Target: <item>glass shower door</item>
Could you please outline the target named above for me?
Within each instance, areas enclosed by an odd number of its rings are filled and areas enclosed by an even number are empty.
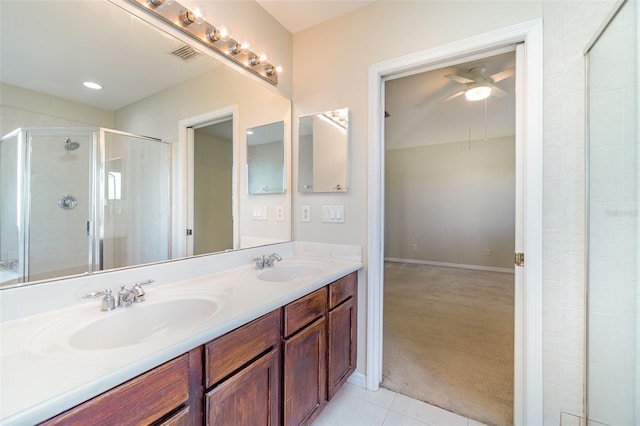
[[[589,424],[620,425],[640,424],[640,307],[639,260],[640,250],[639,223],[640,219],[639,174],[640,154],[638,128],[638,62],[637,1],[628,1],[622,4],[587,51],[588,67],[588,248],[587,339],[587,410]]]
[[[111,269],[166,260],[170,258],[170,157],[169,144],[152,138],[147,138],[123,132],[102,129],[102,156],[101,209],[103,215],[101,237],[97,242],[102,250],[100,269]]]
[[[21,201],[20,187],[18,179],[21,173],[21,162],[18,156],[21,132],[17,131],[0,140],[0,285],[17,283],[22,281],[22,263],[20,259],[21,244],[20,238],[21,217],[19,220],[21,210],[17,208]]]
[[[27,244],[26,273],[25,281],[31,281],[89,272],[94,259],[91,250],[91,230],[89,225],[92,219],[92,156],[95,132],[78,132],[70,133],[45,129],[41,131],[27,131],[25,136],[27,141],[26,200],[21,205],[26,211],[25,231]]]

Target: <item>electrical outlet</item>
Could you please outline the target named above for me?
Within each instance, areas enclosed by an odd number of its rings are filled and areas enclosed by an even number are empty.
[[[413,251],[417,251],[418,247],[416,243],[413,243],[411,247],[412,252]]]
[[[302,217],[301,221],[304,222],[308,223],[311,222],[311,217],[310,206],[308,205],[304,205],[302,206],[301,207],[301,211]]]
[[[491,249],[487,248],[486,248],[484,253],[486,257],[487,256],[491,256]]]
[[[285,213],[284,206],[280,205],[278,205],[276,209],[276,221],[280,221],[281,222],[285,220]]]

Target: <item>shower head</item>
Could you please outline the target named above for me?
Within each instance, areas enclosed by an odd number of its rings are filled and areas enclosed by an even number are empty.
[[[65,138],[65,144],[64,146],[66,150],[71,151],[76,150],[81,145],[77,142],[69,140],[71,139],[69,138]]]

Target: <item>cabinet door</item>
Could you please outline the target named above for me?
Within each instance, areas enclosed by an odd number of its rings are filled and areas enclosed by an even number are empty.
[[[149,424],[158,420],[175,409],[188,402],[190,394],[190,368],[192,364],[190,360],[191,355],[202,353],[192,351],[166,363],[57,416],[41,424],[46,426],[63,425],[116,425],[120,426]]]
[[[330,400],[355,369],[356,364],[357,330],[357,325],[356,298],[352,297],[328,313],[328,392],[327,397]]]
[[[247,366],[214,388],[206,394],[206,411],[205,416],[207,425],[228,426],[279,425],[280,413],[279,407],[278,350],[273,350]]]
[[[290,338],[284,341],[284,422],[285,426],[295,426],[308,423],[319,414],[326,402],[326,319],[322,317]]]

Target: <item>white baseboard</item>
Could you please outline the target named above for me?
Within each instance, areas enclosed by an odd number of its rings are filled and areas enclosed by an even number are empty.
[[[362,374],[363,373],[354,372],[346,381],[356,386],[366,389],[366,375]]]
[[[458,268],[467,269],[489,271],[496,272],[509,273],[514,274],[514,269],[495,267],[476,265],[459,264],[455,263],[439,262],[423,260],[407,259],[393,258],[389,257],[384,259],[386,261],[408,263],[429,265],[432,266],[438,266]]]

